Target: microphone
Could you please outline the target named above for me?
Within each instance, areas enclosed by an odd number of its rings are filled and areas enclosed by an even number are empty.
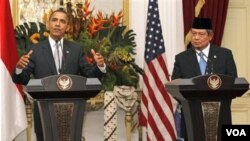
[[[207,55],[203,53],[203,56],[208,60],[206,60],[203,58],[207,63],[208,64],[210,64],[211,69],[210,74],[213,74],[214,72],[214,66],[213,62]],[[206,71],[205,71],[207,75],[208,73],[208,67],[206,67]],[[193,50],[197,53],[196,54],[200,56],[200,52],[199,54],[195,49]],[[201,59],[202,59],[202,58],[201,57]]]

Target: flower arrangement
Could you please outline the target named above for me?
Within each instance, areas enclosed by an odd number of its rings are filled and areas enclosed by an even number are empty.
[[[37,43],[47,38],[49,34],[46,30],[46,28],[45,24],[41,23],[37,23],[39,24],[32,22],[28,22],[30,23],[25,23],[22,25],[16,26],[15,28],[15,32],[16,44],[18,51],[18,55],[21,56],[27,53],[28,47],[30,44]],[[38,28],[39,26],[40,30]]]
[[[69,18],[69,29],[65,38],[72,40],[74,40],[82,45],[84,50],[86,54],[86,59],[89,64],[94,64],[93,59],[89,50],[93,49],[100,53],[104,56],[107,67],[107,74],[103,77],[102,82],[103,89],[108,90],[113,90],[114,86],[119,86],[123,85],[136,87],[138,83],[139,79],[139,74],[143,74],[143,70],[139,66],[135,64],[133,56],[136,54],[134,50],[136,46],[135,39],[135,33],[131,30],[127,30],[125,25],[121,25],[121,21],[123,14],[121,10],[118,14],[113,13],[110,15],[104,15],[104,13],[99,10],[95,17],[92,13],[93,13],[93,9],[90,8],[90,0],[86,0],[83,4],[79,2],[76,6],[76,10],[72,9],[72,5],[69,1],[66,5],[66,10],[68,14]],[[28,29],[28,33],[23,34],[22,29],[25,27],[16,26],[16,37],[18,46],[20,53],[26,48],[28,44],[37,42],[47,37],[48,35],[45,29],[45,25],[40,23],[42,28],[41,27],[39,32],[34,26],[24,26]],[[45,23],[49,14],[44,16]],[[22,42],[25,40],[24,45],[19,43]],[[28,37],[30,38],[28,43]]]

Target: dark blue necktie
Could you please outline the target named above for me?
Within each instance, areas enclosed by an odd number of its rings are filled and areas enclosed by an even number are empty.
[[[206,61],[204,58],[204,53],[202,52],[199,53],[200,58],[199,65],[201,73],[203,76],[205,74],[207,62]]]

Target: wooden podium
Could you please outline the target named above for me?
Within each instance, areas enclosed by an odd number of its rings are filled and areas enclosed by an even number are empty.
[[[28,85],[24,87],[24,90],[29,93],[29,95],[37,101],[37,105],[42,125],[42,129],[44,141],[81,141],[82,135],[82,128],[85,106],[86,100],[97,95],[101,90],[101,85],[100,81],[96,78],[87,78],[75,75],[55,75],[40,79],[34,79],[29,81]],[[33,111],[36,112],[36,110]]]
[[[195,77],[190,79],[177,79],[170,82],[166,84],[166,88],[172,96],[180,102],[182,106],[182,110],[184,117],[185,122],[188,141],[221,141],[221,125],[226,124],[231,124],[231,103],[232,99],[242,96],[249,88],[249,84],[246,79],[242,78],[234,78],[229,76],[212,74],[211,75],[207,75]]]

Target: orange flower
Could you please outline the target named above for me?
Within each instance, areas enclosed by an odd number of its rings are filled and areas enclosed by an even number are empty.
[[[105,20],[103,17],[103,13],[100,11],[98,11],[97,15],[97,19],[98,23],[102,24],[103,26],[103,24],[108,22],[108,20]]]
[[[109,21],[107,19],[106,21],[103,17],[102,11],[101,13],[100,10],[97,14],[97,18],[96,21],[98,24],[98,30],[101,31],[99,30],[104,30],[105,28],[103,25]]]
[[[121,10],[115,17],[115,14],[113,13],[110,18],[112,20],[111,24],[111,28],[112,27],[118,26],[120,22],[119,22],[123,16],[123,14]]]
[[[83,7],[84,14],[83,19],[86,20],[87,20],[88,16],[91,15],[93,10],[91,10],[89,9],[90,3],[90,1],[88,0],[86,0]]]
[[[91,22],[88,28],[88,32],[91,37],[95,35],[99,30],[98,26],[99,28],[99,25],[96,19],[92,18],[91,21]]]
[[[44,32],[43,35],[44,37],[48,37],[49,35],[49,33],[48,32]]]
[[[34,44],[38,43],[38,39],[40,38],[40,34],[39,33],[35,33],[30,36],[30,41]]]
[[[102,13],[100,12],[98,12],[97,17],[98,18],[91,18],[90,24],[88,28],[89,34],[92,38],[98,31],[103,30],[105,29],[104,24],[108,22],[108,20],[105,20],[103,17]]]

